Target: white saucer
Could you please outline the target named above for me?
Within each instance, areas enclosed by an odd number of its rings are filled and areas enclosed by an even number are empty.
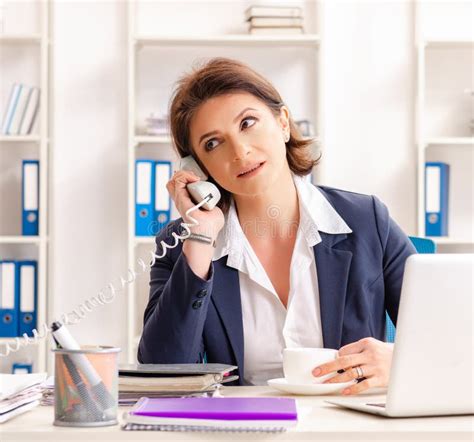
[[[281,391],[288,393],[300,395],[327,395],[337,393],[342,391],[346,387],[353,385],[356,382],[352,381],[343,383],[313,384],[289,384],[285,378],[279,378],[275,379],[267,380],[268,385]]]

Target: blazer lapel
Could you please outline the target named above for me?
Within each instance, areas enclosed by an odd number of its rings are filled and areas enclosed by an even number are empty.
[[[352,258],[352,253],[348,251],[336,249],[332,247],[347,237],[347,234],[328,234],[320,232],[322,241],[313,247],[316,262],[320,302],[320,306],[324,347],[329,348],[339,349],[341,345],[342,332],[344,311],[349,271]]]
[[[212,300],[221,318],[233,351],[239,370],[243,378],[244,345],[243,330],[242,311],[238,271],[226,265],[227,256],[221,257],[221,259],[214,261],[214,279],[212,295]]]

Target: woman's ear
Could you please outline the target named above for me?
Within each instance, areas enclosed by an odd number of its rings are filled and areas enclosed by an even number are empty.
[[[290,132],[290,117],[289,110],[286,106],[282,106],[280,109],[280,114],[278,118],[279,123],[280,125],[285,139],[289,138]]]

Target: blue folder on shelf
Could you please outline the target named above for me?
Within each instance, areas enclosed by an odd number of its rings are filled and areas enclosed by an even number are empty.
[[[147,160],[142,159],[136,160],[135,187],[135,236],[148,236],[152,235],[152,226],[154,215],[153,209],[154,195],[154,177],[155,169],[153,160]]]
[[[18,291],[16,281],[16,266],[14,261],[0,261],[0,337],[16,337],[18,330]]]
[[[426,162],[425,167],[425,235],[435,237],[444,236],[448,236],[448,214],[449,192],[449,165],[441,162]]]
[[[25,332],[28,336],[32,336],[32,331],[36,328],[37,316],[37,261],[17,261],[17,281],[19,305],[18,322],[18,336],[22,336]]]
[[[22,169],[22,234],[26,236],[34,236],[38,235],[39,223],[39,160],[23,160]]]
[[[171,161],[155,161],[154,186],[154,210],[153,229],[152,234],[156,235],[170,220],[171,216],[171,199],[167,190],[166,187],[167,182],[171,179],[172,169]]]
[[[25,374],[32,373],[33,368],[31,363],[14,363],[12,366],[12,374]]]

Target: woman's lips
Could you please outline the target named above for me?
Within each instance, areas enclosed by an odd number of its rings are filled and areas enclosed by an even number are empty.
[[[245,173],[241,174],[238,175],[237,178],[245,178],[253,176],[257,174],[262,168],[265,163],[266,162],[260,162],[262,163],[258,163],[254,168],[249,171]]]

